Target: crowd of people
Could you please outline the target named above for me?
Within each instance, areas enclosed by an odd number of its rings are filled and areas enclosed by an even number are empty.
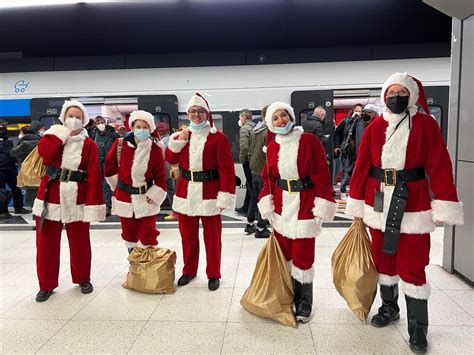
[[[16,167],[36,145],[46,167],[46,173],[42,178],[32,207],[36,222],[37,254],[37,270],[40,288],[35,300],[45,302],[58,285],[60,241],[63,224],[69,240],[72,279],[85,294],[93,291],[90,275],[91,263],[90,222],[104,220],[110,212],[120,216],[121,234],[129,253],[135,248],[152,248],[158,246],[157,216],[163,201],[168,198],[178,222],[182,243],[184,266],[176,285],[185,286],[197,276],[199,257],[199,223],[202,222],[209,290],[214,291],[221,285],[222,211],[235,208],[235,170],[228,138],[214,127],[211,109],[206,99],[197,92],[186,105],[189,126],[171,134],[168,125],[155,123],[153,115],[141,110],[132,112],[128,122],[131,131],[122,136],[100,116],[95,118],[95,127],[88,133],[85,128],[91,125],[86,108],[78,101],[66,101],[59,117],[60,123],[44,131],[43,125],[34,122],[22,131],[19,143],[15,148],[7,137],[5,123],[0,123],[0,168],[2,183],[12,190],[15,212],[26,214],[21,193],[16,186]],[[346,194],[348,181],[352,177],[346,213],[362,219],[370,229],[374,261],[378,271],[382,305],[370,323],[376,327],[384,327],[399,318],[398,283],[400,279],[407,303],[409,342],[413,350],[425,351],[427,347],[429,285],[426,281],[425,268],[428,264],[430,245],[429,233],[435,229],[435,222],[463,224],[462,204],[458,199],[453,181],[451,162],[438,126],[429,114],[421,83],[408,75],[397,73],[389,77],[383,87],[381,97],[386,106],[381,115],[376,105],[355,105],[351,113],[335,129],[334,153],[340,156],[343,173],[340,192]],[[276,102],[262,108],[262,120],[254,123],[252,111],[245,109],[240,112],[239,162],[243,165],[249,202],[238,211],[246,214],[245,233],[268,239],[272,231],[286,259],[293,283],[296,320],[307,322],[312,314],[315,247],[315,238],[321,233],[323,221],[332,221],[337,209],[325,148],[329,142],[324,127],[326,112],[320,105],[299,128],[293,107],[286,103]],[[178,176],[171,180],[169,174],[170,166],[179,166]],[[417,102],[426,113],[418,112]],[[430,176],[429,184],[424,173]]]

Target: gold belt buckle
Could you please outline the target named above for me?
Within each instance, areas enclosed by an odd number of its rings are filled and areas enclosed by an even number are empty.
[[[199,171],[197,170],[190,170],[191,180],[190,178],[191,182],[195,182],[194,179],[194,173]]]
[[[295,194],[299,192],[296,191],[292,191],[291,184],[292,181],[296,181],[299,179],[289,179],[287,180],[287,184],[288,192],[291,194]]]
[[[396,169],[384,169],[384,182],[385,186],[395,186],[397,182],[397,173]],[[390,177],[390,173],[392,182],[390,184],[388,177]]]
[[[64,168],[61,170],[60,181],[63,182],[69,182],[72,174],[72,170]],[[66,172],[66,177],[64,180],[64,172]]]
[[[140,195],[145,194],[147,190],[146,189],[147,185],[143,185],[139,187],[139,193]]]

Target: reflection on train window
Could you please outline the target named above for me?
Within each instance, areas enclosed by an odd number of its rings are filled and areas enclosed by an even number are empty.
[[[441,125],[442,114],[442,110],[441,106],[435,106],[429,105],[430,114],[435,117],[436,121],[437,121],[438,125]]]
[[[313,115],[314,109],[305,109],[300,112],[299,117],[301,121],[301,123],[303,122],[309,117]]]
[[[57,115],[53,115],[55,116],[41,116],[39,120],[44,125],[46,130],[50,128],[52,125],[57,124],[62,124],[59,119]]]
[[[155,125],[156,123],[162,122],[166,123],[170,128],[171,126],[171,120],[170,115],[169,115],[165,113],[153,113]]]
[[[223,118],[221,114],[212,114],[214,125],[219,131],[223,131]],[[188,115],[186,114],[179,114],[178,116],[178,120],[179,128],[183,127],[184,126],[189,126],[189,122]]]

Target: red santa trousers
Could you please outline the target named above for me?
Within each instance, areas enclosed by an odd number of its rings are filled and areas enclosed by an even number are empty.
[[[60,245],[63,223],[61,222],[45,219],[41,231],[39,227],[40,218],[36,217],[36,224],[37,266],[37,273],[41,290],[51,291],[58,286],[58,280],[60,264]],[[65,224],[70,250],[70,266],[73,283],[79,284],[90,280],[91,260],[90,229],[89,223],[79,221]]]
[[[312,268],[315,258],[315,238],[306,238],[290,239],[275,231],[273,232],[287,260],[292,262],[291,273],[292,277],[302,283],[310,283],[313,281],[314,275]]]
[[[390,256],[385,254],[382,249],[383,239],[383,231],[370,228],[370,233],[372,237],[372,244],[373,256],[375,264],[379,273],[379,283],[383,285],[397,284],[397,275],[403,281],[402,289],[412,297],[425,299],[429,295],[422,288],[427,287],[426,280],[425,267],[429,264],[430,238],[430,234],[401,234],[400,237],[396,254]]]
[[[159,236],[160,232],[156,228],[156,215],[151,215],[153,216],[148,216],[137,219],[133,217],[132,218],[120,217],[120,219],[122,230],[122,239],[126,242],[129,247],[133,247],[140,241],[142,245],[149,246],[154,246],[158,245],[157,237]]]
[[[201,219],[203,227],[203,231],[206,254],[206,260],[207,264],[206,271],[208,278],[221,278],[220,268],[221,262],[221,252],[222,246],[221,242],[222,226],[222,222],[221,215],[209,216],[190,216],[178,213],[179,230],[181,235],[182,241],[184,265],[183,271],[183,275],[194,276],[197,274],[199,259],[199,220]]]

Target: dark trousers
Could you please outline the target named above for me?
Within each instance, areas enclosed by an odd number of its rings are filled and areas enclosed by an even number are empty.
[[[352,174],[352,172],[354,168],[354,161],[352,157],[348,155],[344,154],[341,154],[342,170],[343,173],[341,181],[341,186],[340,190],[342,194],[346,192],[346,188],[349,183],[349,180]]]
[[[103,195],[104,201],[107,209],[111,209],[112,205],[112,200],[113,193],[109,185],[105,179],[104,168],[103,166],[101,170],[102,172],[102,179]]]
[[[260,175],[254,174],[252,172],[252,193],[248,213],[248,223],[253,223],[257,218],[257,226],[260,228],[265,228],[267,224],[268,224],[266,220],[263,220],[257,206],[258,201],[258,197],[263,187],[263,181]]]
[[[251,170],[249,164],[249,162],[247,162],[243,164],[243,170],[245,175],[246,181],[246,194],[243,207],[248,211],[250,206],[250,202],[252,193],[252,175]]]
[[[6,184],[12,192],[13,200],[13,204],[15,209],[19,209],[23,208],[23,197],[21,189],[17,185],[17,171],[15,167],[11,169],[0,169],[0,188],[6,189]]]

